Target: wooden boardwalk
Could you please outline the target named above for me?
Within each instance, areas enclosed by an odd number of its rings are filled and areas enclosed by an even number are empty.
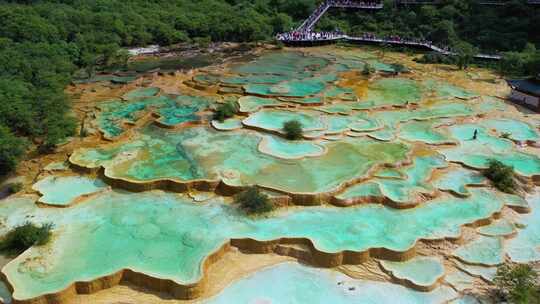
[[[357,37],[346,35],[335,35],[331,37],[314,39],[294,39],[290,40],[282,39],[277,39],[289,45],[305,45],[311,43],[315,44],[318,43],[334,43],[339,41],[356,42],[362,42],[393,45],[400,46],[405,46],[428,49],[441,54],[453,56],[457,55],[456,53],[443,49],[435,45],[425,42],[402,40],[387,39],[373,38]],[[501,60],[501,55],[486,54],[476,54],[475,58],[482,59]]]
[[[372,38],[350,36],[345,34],[323,33],[312,32],[312,30],[321,17],[332,7],[358,9],[378,10],[384,7],[383,1],[378,0],[374,1],[340,0],[326,0],[318,6],[316,10],[293,32],[281,34],[277,35],[277,39],[288,45],[303,45],[338,42],[336,41],[361,42],[407,46],[428,49],[441,54],[453,56],[458,54],[453,52],[439,47],[429,42],[417,40],[394,39]],[[476,54],[475,58],[483,59],[500,60],[502,56],[490,54]],[[396,4],[426,4],[428,1],[422,0],[396,0]],[[501,5],[506,1],[494,0],[481,0],[478,4],[495,5]],[[540,0],[528,0],[528,4],[540,4]],[[431,3],[437,1],[429,1]]]

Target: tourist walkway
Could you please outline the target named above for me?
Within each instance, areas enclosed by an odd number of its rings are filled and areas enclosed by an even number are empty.
[[[414,47],[418,47],[432,50],[432,51],[446,55],[458,55],[454,52],[453,52],[447,48],[436,46],[431,41],[425,40],[409,40],[396,37],[392,38],[379,38],[372,35],[368,35],[357,37],[335,32],[306,32],[302,33],[298,32],[289,33],[279,34],[276,39],[288,44],[300,44],[304,45],[311,42],[314,43],[322,43],[326,42],[329,43],[341,41],[354,42],[362,42],[382,44]],[[474,58],[499,60],[501,59],[501,55],[483,54],[477,54]]]
[[[422,39],[409,39],[398,37],[377,37],[371,34],[366,34],[358,37],[350,36],[340,32],[313,32],[312,30],[321,17],[332,7],[363,9],[383,9],[383,1],[366,1],[344,0],[328,0],[322,3],[317,8],[296,30],[290,32],[278,34],[276,39],[289,45],[302,45],[320,43],[330,43],[339,41],[358,42],[363,42],[425,48],[446,55],[458,55],[448,48],[437,46],[430,41]],[[499,60],[502,56],[489,54],[476,54],[475,58]],[[426,2],[419,0],[414,1],[410,0],[397,0],[402,3],[422,2]],[[500,2],[495,0],[484,0],[487,2]],[[540,0],[529,0],[529,2],[536,2],[540,3]]]

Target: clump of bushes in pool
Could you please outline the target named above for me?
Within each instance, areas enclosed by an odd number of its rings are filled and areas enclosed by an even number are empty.
[[[375,73],[375,69],[368,63],[367,62],[364,66],[363,71],[362,69],[362,74],[366,76],[370,76],[371,75],[374,73]]]
[[[283,128],[283,130],[285,133],[286,138],[290,140],[298,140],[302,138],[303,134],[302,125],[299,121],[295,120],[291,120],[284,123]]]
[[[0,242],[0,250],[3,251],[13,253],[20,253],[35,245],[38,246],[44,245],[48,243],[52,234],[53,224],[47,223],[40,226],[30,222],[27,222],[22,225],[16,227],[7,233]]]
[[[251,187],[241,192],[234,197],[234,202],[239,205],[242,210],[249,214],[261,214],[269,212],[274,209],[274,205],[270,201],[267,195],[261,193],[257,187]]]
[[[222,122],[226,119],[229,118],[233,117],[238,111],[238,105],[234,102],[226,102],[228,103],[221,104],[218,106],[214,114],[213,119]]]
[[[397,75],[401,73],[408,73],[409,71],[405,66],[399,63],[389,65],[392,67],[393,73],[395,75]]]
[[[498,288],[498,296],[504,301],[511,303],[527,304],[530,303],[540,303],[540,296],[539,287],[536,282],[538,277],[537,273],[530,265],[524,264],[518,264],[514,265],[506,264],[498,268],[494,281]]]
[[[515,179],[515,175],[513,167],[506,165],[499,161],[495,160],[490,160],[488,164],[489,165],[488,169],[483,174],[489,179],[490,179],[494,186],[501,191],[508,193],[514,193],[517,185]]]

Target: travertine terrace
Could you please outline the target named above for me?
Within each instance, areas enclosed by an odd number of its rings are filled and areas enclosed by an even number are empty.
[[[465,290],[489,290],[492,269],[506,260],[532,262],[539,260],[540,202],[535,186],[540,182],[538,116],[525,114],[504,100],[509,90],[504,81],[482,68],[459,71],[447,66],[417,64],[410,56],[367,49],[323,47],[308,49],[261,51],[257,57],[172,75],[146,75],[127,85],[89,89],[97,84],[82,84],[69,89],[81,95],[89,137],[70,141],[42,170],[32,190],[0,202],[1,232],[27,221],[54,224],[53,240],[45,246],[33,247],[3,266],[2,276],[16,303],[71,303],[85,295],[98,301],[99,296],[121,283],[168,295],[179,302],[221,303],[234,292],[247,301],[258,296],[245,291],[257,281],[282,276],[286,280],[297,280],[306,276],[318,276],[317,286],[327,286],[329,273],[339,271],[349,285],[327,295],[337,303],[345,303],[357,293],[339,294],[365,286],[377,290],[393,282],[392,293],[402,294],[404,301],[449,301],[465,296]],[[249,275],[223,291],[210,288],[217,283],[211,274],[228,253],[239,257],[255,254],[288,256],[287,263]],[[495,190],[482,173],[491,158],[513,166],[526,190],[512,195]],[[255,184],[279,207],[271,213],[255,217],[246,215],[233,204],[231,196]],[[238,114],[223,121],[212,121],[212,113],[222,103],[238,103]],[[303,138],[292,142],[284,137],[283,123],[295,119],[302,124]],[[366,264],[370,266],[381,282],[366,282]],[[409,71],[397,74],[395,64],[403,64]],[[364,73],[366,64],[376,69],[374,73]],[[333,268],[319,271],[309,266]],[[275,292],[286,292],[286,283]]]

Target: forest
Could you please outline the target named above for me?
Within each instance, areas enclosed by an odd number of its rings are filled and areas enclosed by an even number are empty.
[[[120,50],[125,47],[153,44],[165,45],[203,40],[248,42],[271,41],[276,33],[289,30],[307,17],[320,1],[314,0],[49,0],[2,0],[0,4],[0,176],[11,172],[27,151],[34,150],[40,153],[48,153],[67,137],[75,133],[76,123],[70,112],[70,102],[64,91],[77,70],[118,64],[126,58]],[[349,12],[334,10],[320,21],[320,29],[340,29],[349,33],[371,32],[383,35],[399,35],[405,37],[422,37],[449,46],[471,45],[480,50],[504,53],[504,58],[499,65],[501,72],[513,75],[530,75],[540,72],[540,30],[540,6],[532,7],[521,1],[516,0],[503,7],[498,6],[490,7],[478,5],[475,1],[451,0],[439,5],[399,6],[392,1],[387,1],[384,9],[376,12]]]

